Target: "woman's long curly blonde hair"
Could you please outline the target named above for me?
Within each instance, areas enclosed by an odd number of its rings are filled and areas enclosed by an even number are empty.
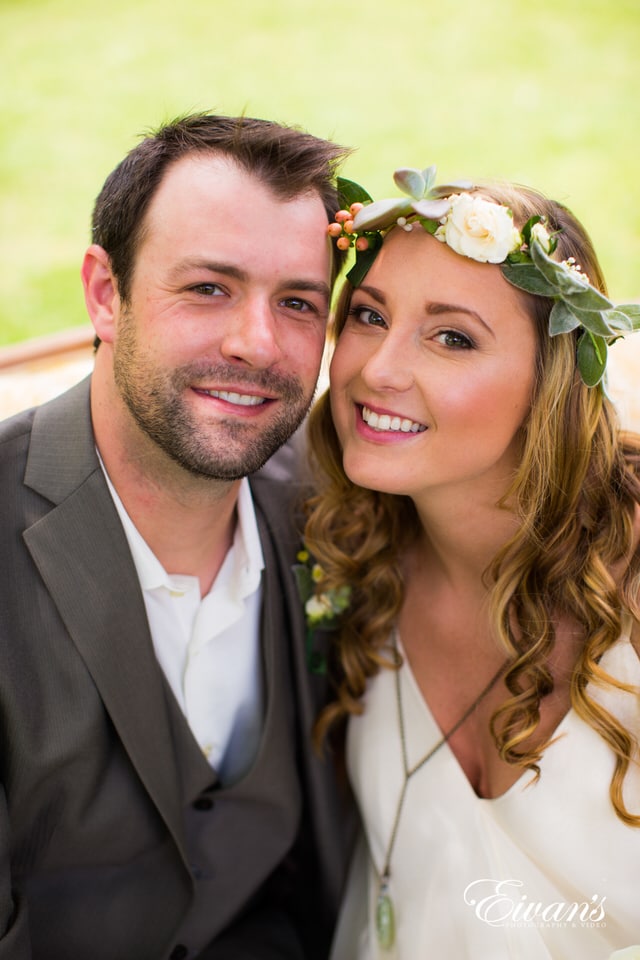
[[[571,679],[571,707],[609,744],[616,758],[609,794],[618,817],[630,825],[640,826],[640,811],[628,811],[623,798],[623,781],[638,745],[632,735],[589,694],[588,685],[624,687],[599,667],[601,657],[620,637],[623,608],[640,620],[640,551],[634,548],[634,515],[640,499],[640,436],[620,433],[614,408],[600,388],[586,388],[576,368],[576,333],[551,337],[547,334],[551,301],[523,293],[536,324],[538,347],[534,393],[530,413],[524,426],[521,464],[504,500],[520,517],[519,531],[500,551],[487,572],[496,634],[512,659],[505,680],[511,695],[495,712],[490,726],[500,755],[507,762],[539,773],[538,763],[551,738],[534,748],[525,744],[539,725],[541,700],[554,689],[548,662],[555,640],[554,624],[559,614],[568,615],[582,628],[586,639]],[[317,729],[318,741],[350,714],[360,713],[367,680],[390,663],[390,637],[404,599],[400,560],[420,525],[411,499],[356,487],[343,472],[341,452],[326,393],[315,406],[310,419],[310,442],[319,489],[309,504],[305,541],[326,574],[323,589],[350,583],[353,597],[335,641],[331,668],[337,697],[320,716]],[[567,208],[526,187],[491,183],[478,191],[510,208],[520,227],[535,213],[546,217],[550,230],[559,231],[557,257],[562,260],[573,256],[596,287],[606,293],[604,279],[589,237]],[[333,334],[338,337],[348,312],[352,290],[346,283],[337,310]]]

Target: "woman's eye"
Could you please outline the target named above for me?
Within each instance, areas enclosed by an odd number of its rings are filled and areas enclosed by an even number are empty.
[[[350,308],[349,317],[366,326],[375,326],[386,327],[386,322],[382,316],[373,309],[363,306],[358,306]]]
[[[473,349],[474,345],[473,341],[466,335],[454,330],[445,330],[437,334],[435,339],[445,346],[452,349]]]

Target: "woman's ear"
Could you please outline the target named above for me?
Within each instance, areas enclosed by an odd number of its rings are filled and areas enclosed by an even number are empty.
[[[105,249],[93,243],[86,251],[81,270],[81,274],[84,290],[86,307],[97,335],[102,342],[113,343],[120,307],[120,300],[116,281],[111,268],[110,259]]]

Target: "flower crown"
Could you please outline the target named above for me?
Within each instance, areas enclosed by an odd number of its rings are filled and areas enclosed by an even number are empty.
[[[541,216],[531,217],[520,231],[514,226],[512,213],[506,206],[469,192],[475,186],[467,180],[435,187],[436,167],[432,166],[423,170],[404,168],[394,172],[394,182],[407,197],[374,201],[362,187],[350,180],[338,179],[339,200],[346,207],[337,212],[335,222],[329,225],[328,232],[342,251],[355,246],[356,260],[346,277],[355,287],[361,283],[382,246],[382,231],[396,225],[409,231],[417,223],[456,252],[477,261],[500,264],[505,278],[513,285],[532,294],[547,297],[554,301],[549,320],[549,335],[554,336],[578,329],[577,366],[586,386],[596,386],[603,380],[607,361],[608,346],[625,334],[640,329],[640,304],[615,305],[592,285],[573,258],[560,262],[551,258],[557,246],[556,236],[549,233]]]

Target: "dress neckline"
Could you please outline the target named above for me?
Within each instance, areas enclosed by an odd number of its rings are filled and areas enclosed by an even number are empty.
[[[496,806],[503,802],[507,802],[510,797],[530,785],[535,775],[526,769],[506,790],[494,797],[481,797],[476,792],[448,742],[440,748],[466,789],[479,805]],[[406,677],[412,700],[424,714],[430,726],[439,739],[443,736],[443,732],[434,717],[428,703],[423,694],[416,679],[403,646],[399,632],[396,629],[396,641],[397,647],[402,656],[402,665],[400,669],[400,683]],[[614,651],[626,646],[631,647],[632,616],[625,610],[621,618],[621,633],[619,638],[605,653],[600,662],[605,667],[614,655]],[[538,765],[542,773],[547,752],[552,749],[558,739],[566,734],[574,722],[580,722],[571,705],[556,726],[551,736],[552,741],[546,749]],[[640,660],[633,649],[634,656],[640,666]]]

